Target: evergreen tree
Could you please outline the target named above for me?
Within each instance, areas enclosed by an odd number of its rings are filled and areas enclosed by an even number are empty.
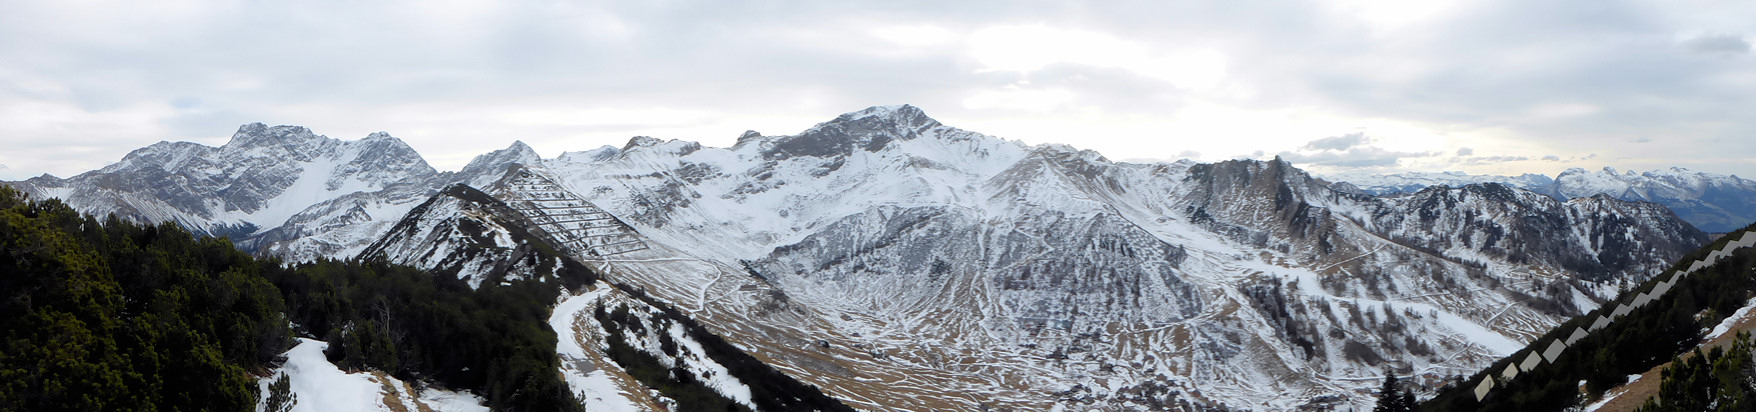
[[[1405,386],[1402,391],[1399,397],[1397,407],[1401,411],[1412,411],[1419,405],[1414,394],[1409,388]]]
[[[252,371],[261,371],[290,341],[282,297],[262,276],[258,263],[222,238],[197,238],[173,224],[139,225],[111,217],[103,222],[81,214],[57,200],[32,201],[12,188],[0,184],[0,410],[250,410],[257,404],[257,383]]]
[[[265,402],[264,412],[290,412],[297,403],[296,394],[291,393],[289,377],[282,372],[269,386],[268,397]]]
[[[1372,412],[1410,412],[1413,408],[1413,394],[1401,389],[1396,376],[1393,372],[1386,370],[1386,378],[1380,389],[1378,400]]]

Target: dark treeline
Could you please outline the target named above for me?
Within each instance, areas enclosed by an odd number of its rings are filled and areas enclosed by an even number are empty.
[[[1501,379],[1502,385],[1478,403],[1472,390],[1482,379],[1491,375],[1495,378],[1510,365],[1546,348],[1553,341],[1567,337],[1580,328],[1586,328],[1616,305],[1631,302],[1636,294],[1651,291],[1660,280],[1666,279],[1728,243],[1738,232],[1734,232],[1684,257],[1668,271],[1632,290],[1600,309],[1563,323],[1521,350],[1466,379],[1455,380],[1434,398],[1420,405],[1422,411],[1463,411],[1492,410],[1523,411],[1560,410],[1600,396],[1608,390],[1626,382],[1628,375],[1642,373],[1679,356],[1700,342],[1703,331],[1717,324],[1756,295],[1756,254],[1749,249],[1736,252],[1680,280],[1663,296],[1575,342],[1552,363],[1545,360],[1542,365],[1509,381]],[[1586,383],[1584,395],[1577,386],[1580,380]],[[1742,231],[1756,230],[1755,224]]]
[[[113,218],[103,221],[82,215],[56,200],[33,202],[9,187],[0,186],[0,339],[0,410],[252,410],[256,402],[256,384],[253,375],[285,350],[291,338],[282,313],[283,298],[262,274],[277,267],[251,258],[223,239],[197,239],[175,225],[138,226]]]
[[[381,263],[324,261],[287,268],[274,259],[252,259],[223,238],[198,238],[172,224],[140,225],[112,218],[101,221],[78,213],[57,200],[32,201],[10,187],[0,186],[0,410],[253,410],[257,396],[256,376],[264,374],[291,345],[294,332],[331,342],[329,358],[344,368],[381,370],[419,385],[423,380],[484,395],[491,409],[529,411],[579,410],[579,406],[557,372],[556,337],[546,324],[549,310],[561,291],[558,281],[578,286],[596,279],[588,269],[570,262],[546,269],[534,279],[486,282],[476,291],[457,279]]]
[[[554,351],[557,337],[547,324],[550,309],[561,289],[542,278],[483,283],[479,290],[454,277],[438,276],[407,267],[374,262],[321,261],[269,273],[286,297],[288,310],[300,333],[316,336],[331,344],[326,355],[340,367],[352,369],[376,369],[410,382],[432,381],[454,389],[470,389],[483,396],[496,409],[527,411],[554,411],[579,410],[579,404],[556,372],[560,366]],[[576,276],[591,276],[582,270]]]

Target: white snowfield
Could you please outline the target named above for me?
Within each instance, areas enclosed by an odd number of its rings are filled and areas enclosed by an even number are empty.
[[[323,352],[329,345],[324,342],[300,337],[296,346],[286,353],[288,360],[282,367],[271,371],[269,376],[258,381],[260,393],[257,411],[262,411],[267,402],[269,384],[283,374],[291,381],[290,387],[296,401],[292,410],[296,412],[360,412],[429,410],[451,412],[486,411],[483,400],[475,395],[432,388],[417,393],[406,383],[381,373],[365,372],[346,373],[327,360]]]

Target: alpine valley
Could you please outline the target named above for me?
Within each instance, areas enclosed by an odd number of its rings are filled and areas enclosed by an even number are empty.
[[[728,148],[648,137],[544,159],[523,143],[480,156],[457,172],[438,172],[402,141],[381,132],[356,141],[333,140],[297,126],[244,125],[225,146],[162,142],[135,151],[111,166],[64,179],[51,176],[7,183],[35,199],[58,198],[78,211],[142,222],[172,222],[198,235],[228,237],[244,251],[289,262],[352,260],[412,266],[481,289],[581,268],[595,274],[591,283],[562,294],[548,316],[566,385],[591,409],[664,409],[690,401],[667,388],[688,383],[755,410],[835,409],[840,404],[863,410],[1137,410],[1369,408],[1386,371],[1413,379],[1427,398],[1659,273],[1711,240],[1698,226],[1721,232],[1749,224],[1756,183],[1677,170],[1639,175],[1570,171],[1555,179],[1409,175],[1319,179],[1280,159],[1152,163],[1121,163],[1068,145],[1030,145],[943,125],[912,105],[868,107],[783,137],[747,132]],[[316,356],[318,340],[304,340],[277,373],[343,373]],[[308,384],[309,374],[291,385],[299,400],[339,399],[334,385]],[[347,408],[372,409],[405,395],[392,391]],[[666,384],[656,384],[639,359],[655,361]]]

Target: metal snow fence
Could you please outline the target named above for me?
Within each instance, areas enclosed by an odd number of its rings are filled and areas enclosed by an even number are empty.
[[[1568,347],[1562,341],[1553,341],[1543,353],[1543,357],[1551,364],[1556,362],[1558,358],[1564,351]]]
[[[1565,344],[1569,346],[1575,344],[1578,340],[1582,339],[1588,335],[1588,332],[1583,328],[1579,328],[1565,340]]]
[[[1490,377],[1482,380],[1482,382],[1476,386],[1474,392],[1478,401],[1478,402],[1485,398],[1488,393],[1494,388],[1494,380]]]
[[[1630,306],[1617,304],[1617,306],[1611,314],[1611,318],[1619,318],[1628,314],[1631,310]]]
[[[1540,365],[1543,359],[1533,350],[1522,363],[1519,364],[1519,368],[1526,373],[1533,371],[1535,367]]]
[[[1540,356],[1535,350],[1529,354],[1523,362],[1508,365],[1500,375],[1504,380],[1509,381],[1520,375],[1520,371],[1529,372],[1541,364],[1545,357],[1549,363],[1555,363],[1559,357],[1567,348],[1585,337],[1590,333],[1605,328],[1617,318],[1627,314],[1635,307],[1642,307],[1656,300],[1670,291],[1677,281],[1732,254],[1737,249],[1748,247],[1756,247],[1756,237],[1749,232],[1742,232],[1739,238],[1728,243],[1721,248],[1711,252],[1705,257],[1692,263],[1686,270],[1675,272],[1670,279],[1658,282],[1650,292],[1640,293],[1628,304],[1617,304],[1602,315],[1587,328],[1578,328],[1569,336],[1563,340],[1552,341]],[[1493,376],[1487,376],[1473,389],[1478,402],[1484,399],[1497,386]]]

